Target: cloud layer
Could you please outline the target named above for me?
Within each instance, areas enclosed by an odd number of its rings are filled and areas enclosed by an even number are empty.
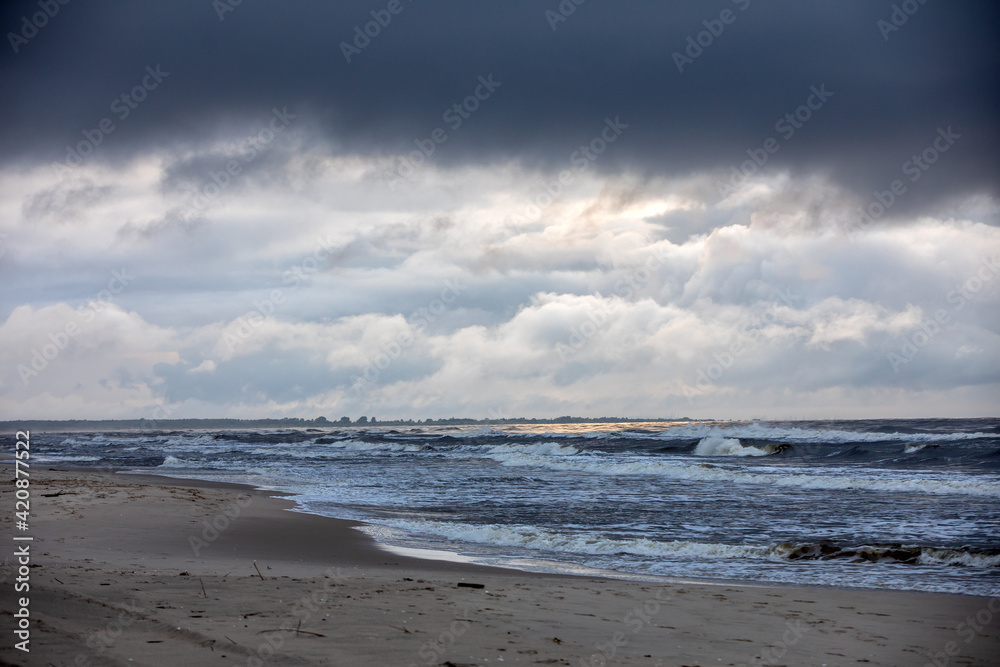
[[[245,2],[218,16],[211,3],[67,5],[0,61],[4,89],[24,91],[0,116],[0,403],[7,418],[150,417],[168,405],[173,416],[553,416],[559,414],[719,417],[857,417],[995,414],[1000,391],[996,92],[997,56],[988,28],[998,10],[979,3],[924,3],[893,31],[892,9],[858,2],[827,9],[788,3],[735,2],[619,5],[556,3],[402,3],[364,47],[345,48],[383,6],[305,3],[291,11]],[[37,4],[6,6],[0,17],[15,35]]]

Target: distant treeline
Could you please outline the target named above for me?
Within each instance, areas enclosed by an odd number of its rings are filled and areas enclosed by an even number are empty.
[[[481,425],[512,424],[551,424],[691,421],[686,417],[676,418],[659,418],[575,417],[567,416],[550,419],[524,418],[488,419],[454,418],[414,420],[380,420],[363,416],[353,421],[346,415],[335,422],[321,416],[311,420],[296,418],[270,419],[173,419],[153,420],[145,419],[123,420],[42,420],[0,421],[0,432],[12,432],[18,430],[57,431],[167,430],[198,429],[325,428],[351,426]]]

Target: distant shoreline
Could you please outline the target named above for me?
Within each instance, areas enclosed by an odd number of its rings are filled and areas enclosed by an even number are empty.
[[[60,420],[0,420],[0,433],[12,433],[19,430],[32,430],[47,432],[226,429],[241,430],[294,428],[309,429],[322,429],[360,427],[482,426],[569,424],[600,424],[717,422],[796,422],[800,421],[855,422],[872,421],[866,418],[850,419],[732,419],[679,417],[675,418],[613,417],[575,417],[565,416],[554,418],[526,418],[522,417],[498,419],[446,418],[436,419],[378,420],[374,418],[343,421],[344,418],[334,421],[320,417],[312,420],[296,418],[269,419],[203,418],[194,419]],[[900,420],[912,422],[931,421],[972,421],[996,418],[982,417],[969,417],[884,418],[889,421]]]
[[[327,429],[345,427],[394,426],[441,426],[539,424],[635,423],[670,423],[700,421],[717,421],[712,419],[666,418],[615,418],[611,417],[591,418],[563,417],[551,419],[523,418],[493,419],[449,418],[417,420],[376,420],[332,421],[321,417],[313,420],[295,418],[273,419],[165,419],[159,420],[141,419],[119,420],[12,420],[0,421],[0,433],[29,429],[44,431],[114,430],[226,429],[313,428]]]

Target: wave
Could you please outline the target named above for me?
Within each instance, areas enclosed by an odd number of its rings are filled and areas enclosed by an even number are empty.
[[[62,438],[58,444],[71,447],[81,445],[89,445],[93,444],[93,440],[98,436],[96,435],[75,434],[77,435]]]
[[[826,543],[781,543],[770,548],[772,555],[783,560],[843,560],[853,562],[865,562],[892,563],[910,565],[937,565],[991,568],[1000,567],[1000,550],[975,550],[969,547],[949,548],[895,544],[883,545],[843,546]]]
[[[39,462],[48,462],[55,463],[93,461],[98,461],[103,459],[99,456],[64,456],[56,454],[57,455],[50,455],[34,456],[35,460]]]
[[[163,458],[161,462],[151,467],[168,468],[182,468],[199,469],[204,470],[207,474],[211,474],[211,471],[222,468],[251,472],[257,472],[257,469],[247,462],[243,461],[211,460],[191,460],[183,459],[172,455],[168,455]],[[160,457],[156,457],[152,459],[158,461]]]
[[[171,455],[167,455],[158,467],[190,467],[194,464],[177,458]],[[195,465],[200,466],[204,464],[199,463]]]
[[[337,448],[343,451],[359,452],[393,451],[391,452],[407,451],[407,445],[399,443],[387,442],[374,442],[351,439],[329,444],[328,446]]]
[[[717,436],[709,436],[702,439],[695,448],[694,454],[700,456],[766,456],[782,450],[779,446],[767,445],[763,448],[752,446],[743,446],[737,438],[724,438]]]
[[[390,452],[417,452],[432,449],[430,446],[418,443],[382,442],[365,441],[353,439],[329,440],[322,443],[312,443],[323,446],[308,448],[309,443],[282,444],[269,447],[259,447],[249,450],[249,454],[268,456],[279,456],[283,458],[310,459],[327,459],[344,458],[345,453]]]
[[[740,558],[766,555],[766,548],[684,541],[660,542],[646,538],[626,539],[615,539],[589,534],[568,534],[549,531],[534,526],[520,525],[488,524],[480,525],[423,520],[390,520],[378,522],[411,533],[423,533],[465,542],[590,555],[615,554],[625,553],[643,556],[673,556],[689,558]]]
[[[517,451],[513,446],[507,451],[493,451],[486,456],[504,465],[549,468],[547,469],[619,476],[648,475],[681,480],[710,481],[823,490],[859,490],[1000,497],[1000,480],[992,476],[978,475],[974,477],[954,474],[936,476],[904,474],[881,474],[867,475],[796,473],[789,469],[750,470],[715,465],[686,463],[678,459],[666,461],[646,456],[617,457],[611,460],[604,454],[589,452],[574,456],[546,456]]]
[[[532,444],[518,445],[507,444],[501,445],[491,446],[487,451],[492,454],[506,455],[507,454],[523,454],[537,456],[571,456],[579,454],[579,450],[572,446],[564,445],[554,442],[541,442]]]
[[[995,435],[981,432],[922,433],[876,432],[867,431],[863,432],[832,429],[815,429],[796,427],[781,427],[755,423],[728,426],[697,424],[687,424],[659,432],[658,437],[662,439],[688,439],[712,437],[778,441],[788,443],[832,443],[901,441],[914,442],[930,442],[971,440],[996,437]],[[626,437],[630,434],[622,433]]]
[[[434,435],[445,435],[449,437],[462,438],[495,437],[496,436],[506,437],[519,434],[512,434],[507,431],[489,426],[481,426],[470,430],[462,430],[451,432],[436,434]]]
[[[425,520],[386,520],[379,522],[410,533],[421,533],[471,543],[586,555],[631,555],[686,560],[750,559],[788,562],[809,560],[866,563],[892,563],[908,565],[957,566],[988,568],[1000,567],[1000,550],[975,550],[969,547],[949,548],[894,544],[890,545],[843,546],[827,543],[795,543],[787,542],[768,545],[737,545],[684,540],[658,541],[645,538],[611,538],[599,535],[558,533],[527,525],[485,524],[481,525]]]

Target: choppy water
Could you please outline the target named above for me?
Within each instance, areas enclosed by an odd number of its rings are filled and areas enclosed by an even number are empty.
[[[691,577],[935,591],[996,595],[1000,590],[1000,420],[881,420],[873,421],[758,423],[736,422],[677,424],[649,423],[485,427],[365,428],[275,431],[161,431],[33,435],[33,453],[53,461],[96,467],[113,466],[174,476],[241,482],[293,493],[306,511],[371,522],[379,539],[401,546],[452,550],[489,562],[556,570],[559,564],[645,577]]]

